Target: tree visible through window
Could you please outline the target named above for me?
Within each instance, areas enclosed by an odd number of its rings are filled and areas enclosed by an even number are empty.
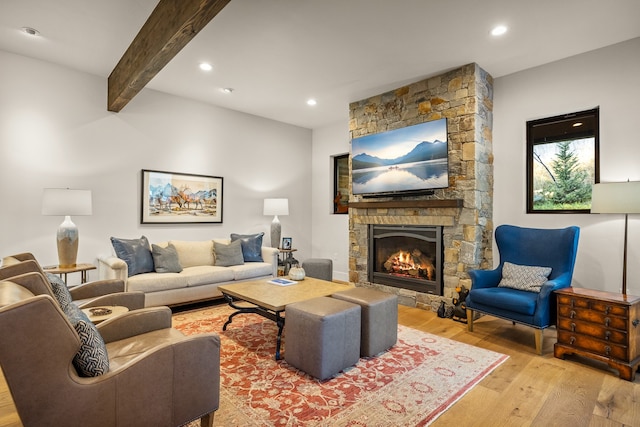
[[[527,213],[580,212],[589,212],[591,205],[591,188],[594,183],[599,182],[598,135],[598,109],[527,122],[527,148],[528,190]]]
[[[349,155],[347,154],[341,155],[333,156],[334,179],[333,194],[333,213],[340,214],[348,214],[349,186]]]

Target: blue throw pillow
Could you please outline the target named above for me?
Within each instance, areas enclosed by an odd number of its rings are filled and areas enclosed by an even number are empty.
[[[151,272],[155,271],[153,258],[149,243],[144,235],[139,239],[123,239],[111,237],[111,241],[117,257],[125,261],[128,267],[128,276],[130,277],[138,274]]]
[[[262,253],[262,243],[264,232],[250,235],[241,235],[233,233],[230,236],[232,242],[240,239],[243,258],[245,262],[263,262]]]

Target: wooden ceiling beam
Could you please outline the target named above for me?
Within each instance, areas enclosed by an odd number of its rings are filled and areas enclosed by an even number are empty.
[[[230,2],[230,0],[160,0],[158,4],[149,17],[108,78],[108,111],[119,112],[137,93],[141,91],[150,80]]]

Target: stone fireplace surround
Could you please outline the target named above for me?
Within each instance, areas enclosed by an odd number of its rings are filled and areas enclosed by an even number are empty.
[[[372,287],[397,295],[401,304],[435,311],[441,301],[449,302],[457,295],[455,288],[460,285],[471,287],[467,271],[476,268],[489,268],[493,265],[491,248],[493,231],[492,214],[493,179],[492,156],[492,118],[493,78],[476,64],[468,64],[457,69],[369,98],[350,104],[350,139],[447,117],[449,149],[449,188],[436,190],[432,195],[368,199],[351,194],[349,204],[349,281],[357,286]],[[368,224],[428,225],[443,227],[443,295],[435,295],[368,282]]]

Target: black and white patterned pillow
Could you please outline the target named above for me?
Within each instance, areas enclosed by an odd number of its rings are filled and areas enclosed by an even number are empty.
[[[52,291],[54,296],[58,302],[61,309],[66,312],[66,307],[70,304],[72,304],[72,298],[70,294],[67,286],[61,278],[56,275],[51,273],[45,272],[47,278],[51,286]]]
[[[540,292],[542,285],[547,281],[552,269],[551,267],[529,266],[519,265],[505,262],[502,271],[502,278],[497,287],[505,287],[532,292]]]
[[[95,326],[81,310],[73,304],[69,304],[65,313],[76,331],[81,341],[81,345],[73,360],[74,365],[81,376],[92,377],[103,375],[109,371],[109,360],[108,355],[104,341]]]

